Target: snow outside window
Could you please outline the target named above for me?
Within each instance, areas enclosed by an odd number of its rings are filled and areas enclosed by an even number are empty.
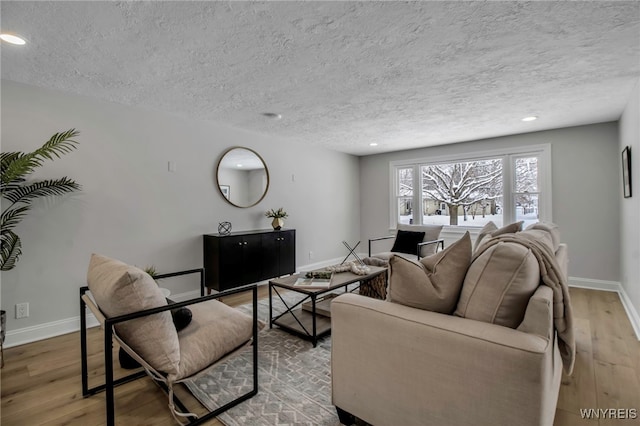
[[[492,220],[498,227],[520,220],[525,222],[524,226],[543,220],[551,222],[550,149],[548,145],[521,148],[515,152],[493,152],[466,158],[431,159],[414,162],[395,162],[390,165],[395,191],[392,204],[392,228],[397,223],[410,224],[439,224],[451,226],[481,227]]]
[[[413,223],[413,219],[414,171],[413,166],[408,168],[399,168],[397,171],[396,200],[396,207],[398,214],[398,223],[407,224]]]

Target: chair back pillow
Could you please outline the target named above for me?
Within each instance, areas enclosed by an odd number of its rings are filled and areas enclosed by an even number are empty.
[[[454,315],[461,317],[497,324],[513,328],[517,328],[522,321],[530,298],[540,283],[540,274],[539,265],[534,254],[527,248],[517,243],[501,242],[490,247],[475,258],[469,267],[463,283],[461,294]]]
[[[155,281],[146,272],[117,260],[97,254],[92,254],[87,275],[88,286],[98,306],[107,317],[113,317],[143,310],[168,305],[166,300]],[[139,355],[156,370],[170,374],[178,374],[178,367],[180,360],[180,353],[178,337],[170,312],[168,311],[132,320],[116,325],[117,334]]]
[[[393,252],[398,252],[410,254],[415,254],[417,257],[418,251],[418,243],[422,242],[424,238],[425,232],[416,232],[410,231],[398,230],[394,244],[391,250]]]
[[[412,261],[399,256],[393,256],[390,260],[390,272],[388,301],[426,310],[447,314],[451,314],[456,306],[464,278],[471,259],[472,244],[468,231],[462,238],[439,253],[426,257],[417,262]]]
[[[423,242],[437,240],[440,236],[443,225],[425,225],[399,224],[398,222],[397,228],[398,230],[420,232],[424,232]],[[436,253],[437,245],[435,244],[427,244],[429,245],[422,246],[421,249],[420,257],[424,257],[429,256]]]

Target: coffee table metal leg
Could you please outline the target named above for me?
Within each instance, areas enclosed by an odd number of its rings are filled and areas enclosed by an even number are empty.
[[[273,324],[272,319],[273,321],[272,308],[272,286],[270,282],[269,284],[269,328],[271,329],[273,328]]]
[[[316,320],[317,316],[316,309],[316,295],[312,293],[311,297],[312,307],[312,335],[313,347],[315,348],[317,345],[317,337]]]

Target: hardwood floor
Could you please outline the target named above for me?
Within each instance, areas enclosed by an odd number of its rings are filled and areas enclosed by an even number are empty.
[[[570,377],[563,377],[556,413],[555,425],[603,425],[640,424],[640,342],[636,337],[622,305],[616,293],[571,288],[570,291],[574,313],[577,351],[574,372]],[[634,409],[637,414],[636,419],[613,419],[613,418],[585,420],[580,417],[580,410],[589,408],[612,409]]]
[[[571,296],[576,320],[577,358],[573,375],[563,378],[555,422],[556,426],[588,425],[593,426],[640,424],[640,343],[636,338],[617,295],[613,293],[571,288]],[[0,423],[4,426],[17,425],[104,425],[104,393],[84,399],[81,394],[79,332],[65,335],[5,350],[5,366],[0,373],[1,413]],[[176,425],[167,407],[167,397],[151,380],[146,377],[116,388],[116,420],[118,425]],[[104,371],[101,348],[102,332],[97,327],[89,331],[90,386],[99,383]],[[639,418],[626,420],[602,419],[583,420],[580,416],[580,409],[637,409]],[[200,413],[204,411],[194,399],[183,391],[178,394],[188,407]],[[248,295],[238,295],[224,301],[231,305],[237,305],[250,300]],[[261,286],[259,297],[267,297],[267,286]],[[125,370],[120,370],[116,363],[116,374],[124,374]],[[222,425],[214,419],[209,425]]]

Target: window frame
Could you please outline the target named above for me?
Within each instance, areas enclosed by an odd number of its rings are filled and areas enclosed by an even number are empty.
[[[515,177],[513,173],[516,159],[529,156],[538,156],[539,211],[539,221],[552,222],[552,201],[551,144],[540,144],[491,150],[486,150],[439,156],[390,161],[389,168],[391,188],[389,200],[389,226],[390,230],[396,230],[398,221],[398,169],[413,167],[413,207],[413,224],[421,226],[423,215],[421,198],[420,167],[444,163],[465,162],[499,158],[503,159],[503,201],[502,212],[504,224],[515,222],[516,212],[514,207],[515,195]],[[461,225],[455,226],[445,225],[446,229],[474,230],[479,226]]]

